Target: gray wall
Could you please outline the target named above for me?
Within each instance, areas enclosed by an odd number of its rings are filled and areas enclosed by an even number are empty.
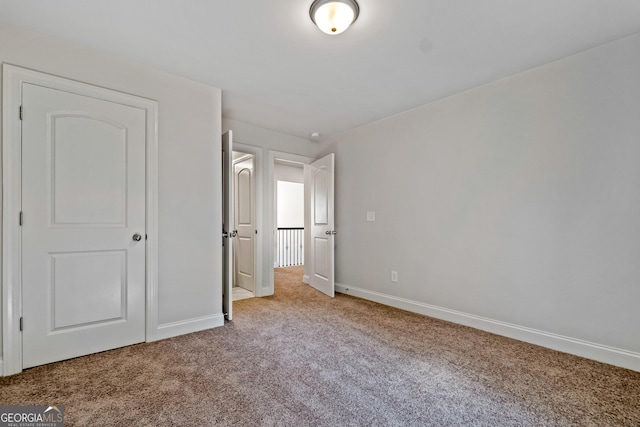
[[[302,165],[299,167],[285,165],[279,164],[274,165],[274,179],[277,181],[285,181],[299,183],[304,183],[304,176],[303,169]]]
[[[336,220],[337,224],[336,279],[346,286],[359,288],[361,296],[417,307],[435,308],[455,319],[481,327],[493,324],[507,327],[515,337],[517,328],[556,340],[556,347],[640,369],[640,189],[640,35],[631,36],[344,133],[322,144],[321,153],[336,152]],[[627,360],[616,361],[608,346],[622,350]],[[390,283],[390,270],[399,271],[399,283]],[[376,222],[366,222],[366,211],[376,211]]]
[[[266,150],[270,150],[314,157],[318,148],[318,144],[310,140],[260,127],[240,121],[226,118],[222,118],[222,125],[223,131],[232,130],[233,134],[234,142],[255,146]]]
[[[221,115],[221,91],[217,89],[41,34],[0,23],[0,62],[7,63],[124,92],[158,101],[159,121],[158,125],[159,165],[159,233],[158,322],[161,329],[159,337],[200,329],[222,322],[221,283],[221,250],[218,237],[221,227],[221,155],[220,151]]]

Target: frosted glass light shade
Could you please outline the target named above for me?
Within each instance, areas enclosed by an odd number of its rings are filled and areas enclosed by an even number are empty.
[[[310,13],[311,18],[321,31],[327,34],[334,35],[339,34],[346,30],[357,18],[359,13],[359,8],[355,0],[316,0],[311,4]]]

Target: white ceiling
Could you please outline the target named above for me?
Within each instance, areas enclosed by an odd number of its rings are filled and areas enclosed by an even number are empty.
[[[306,138],[314,131],[328,136],[563,57],[640,31],[640,0],[359,0],[361,15],[352,27],[339,36],[324,35],[312,23],[307,12],[313,0],[0,0],[0,20],[16,24],[128,58],[223,89],[223,116]]]

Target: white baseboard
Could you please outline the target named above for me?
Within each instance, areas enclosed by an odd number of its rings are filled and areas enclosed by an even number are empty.
[[[155,335],[154,340],[158,340],[172,337],[208,329],[218,327],[224,325],[224,315],[222,314],[213,315],[207,316],[159,325]]]
[[[393,307],[463,325],[537,345],[586,358],[640,372],[640,353],[633,352],[604,345],[512,324],[445,308],[364,289],[336,283],[336,291]]]
[[[302,282],[305,284],[310,284],[310,277],[307,275],[303,275]]]

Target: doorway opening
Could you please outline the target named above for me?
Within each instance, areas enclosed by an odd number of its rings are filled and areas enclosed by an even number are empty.
[[[233,174],[233,231],[235,238],[232,257],[233,261],[232,290],[232,301],[255,297],[256,291],[256,237],[257,233],[256,216],[256,158],[254,154],[234,150],[232,154]]]
[[[304,174],[303,164],[277,159],[274,163],[275,209],[275,237],[274,268],[280,268],[298,266],[304,266]]]
[[[303,183],[304,219],[301,257],[303,262],[297,268],[302,271],[302,282],[311,286],[333,297],[334,283],[334,248],[333,183],[334,155],[330,154],[318,160],[309,157],[273,150],[264,153],[260,148],[240,143],[233,143],[233,148],[223,149],[232,145],[231,131],[227,131],[222,137],[223,153],[227,153],[223,165],[223,178],[227,177],[228,185],[223,185],[227,195],[223,196],[223,237],[233,242],[225,251],[224,264],[226,273],[224,274],[223,311],[228,321],[232,319],[231,313],[234,278],[233,255],[232,249],[236,244],[240,228],[235,228],[234,217],[234,194],[233,151],[239,151],[235,159],[239,162],[253,155],[254,168],[258,165],[259,170],[254,170],[254,174],[244,174],[256,178],[252,183],[253,194],[248,200],[255,205],[254,256],[254,296],[259,297],[274,295],[274,276],[277,263],[277,181],[285,181]],[[283,177],[279,171],[285,171],[297,175],[297,178]],[[320,286],[316,279],[322,279],[325,286]],[[304,247],[311,240],[312,246]],[[283,228],[301,228],[299,227],[279,227]],[[292,246],[299,249],[300,244]]]

